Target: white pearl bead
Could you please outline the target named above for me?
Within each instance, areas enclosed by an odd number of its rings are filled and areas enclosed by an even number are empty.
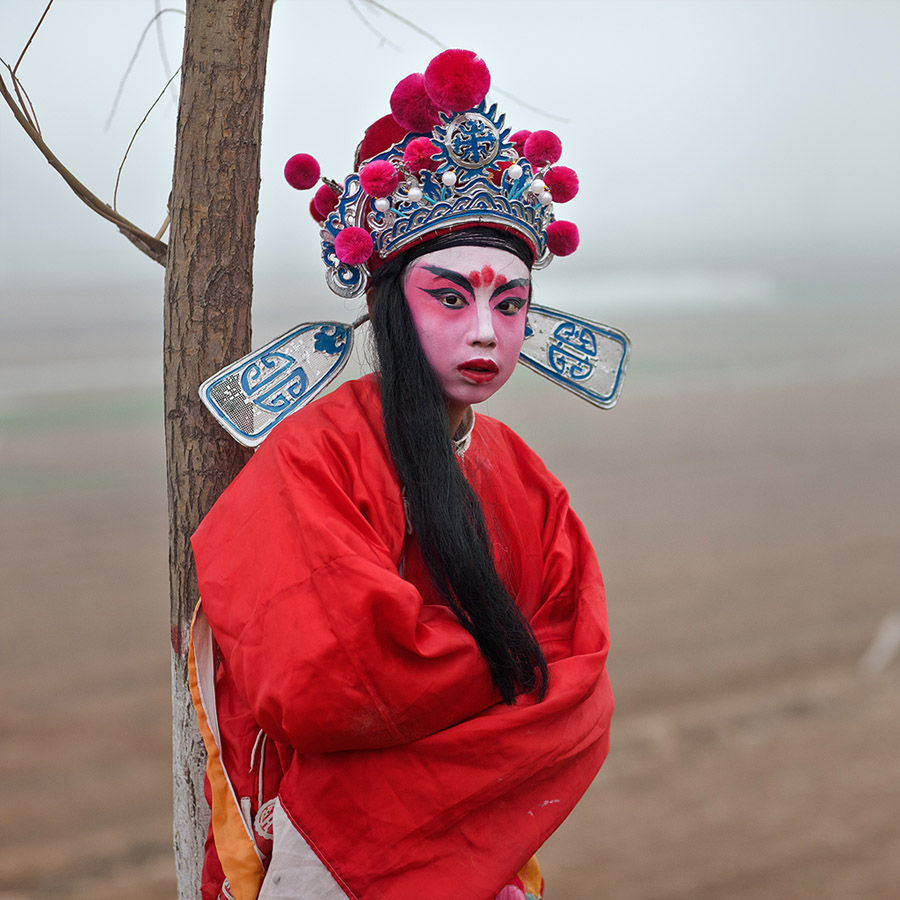
[[[542,192],[545,188],[545,184],[543,180],[539,178],[535,178],[530,185],[529,190],[536,194]]]
[[[423,193],[421,189],[417,187],[412,187],[414,188],[410,188],[407,195],[410,202],[417,203],[421,201],[423,196]]]
[[[376,209],[381,212],[385,212],[389,209],[391,204],[389,199],[384,197],[376,199],[374,204]]]
[[[510,178],[514,180],[518,179],[522,176],[523,172],[523,168],[518,164],[514,164],[507,169],[507,173]]]
[[[455,172],[447,170],[442,174],[441,179],[443,184],[448,187],[452,187],[456,184],[457,180],[457,176]]]
[[[540,193],[539,199],[540,203],[545,206],[549,204],[553,200],[551,195],[549,191],[544,191]]]

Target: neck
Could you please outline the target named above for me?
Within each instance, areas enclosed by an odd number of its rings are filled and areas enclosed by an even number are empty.
[[[449,433],[452,438],[457,436],[457,434],[464,422],[468,422],[471,406],[467,404],[462,404],[448,403]]]

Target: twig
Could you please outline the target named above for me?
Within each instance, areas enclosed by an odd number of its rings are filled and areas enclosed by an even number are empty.
[[[54,1],[49,0],[44,10],[21,52],[14,66],[10,67],[4,63],[10,71],[13,87],[22,110],[28,119],[40,134],[40,129],[35,110],[29,96],[20,83],[17,74],[17,70],[49,11]]]
[[[12,76],[15,79],[17,69],[42,24],[52,5],[55,0],[49,0],[45,9],[24,47],[11,71]]]
[[[170,224],[171,220],[171,215],[167,214],[165,219],[162,225],[159,230],[155,236],[155,239],[160,240],[168,228]]]
[[[558,122],[567,124],[571,122],[571,119],[557,115],[537,106],[531,104],[523,100],[519,96],[495,86],[491,86],[491,91],[514,101],[525,109],[536,113],[544,117]]]
[[[371,23],[362,13],[357,7],[354,0],[347,0],[349,6],[362,23],[366,27],[379,38],[381,45],[386,45],[396,50],[401,50],[400,46],[392,42]]]
[[[161,20],[161,16],[164,11],[174,11],[184,14],[183,10],[178,10],[171,8],[164,10],[160,8],[160,0],[154,0],[154,6],[156,10],[156,28],[157,38],[164,74],[168,74],[171,67],[167,54]],[[177,106],[177,91],[174,91],[172,96],[173,104]]]
[[[39,134],[41,133],[35,109],[31,100],[25,89],[13,72],[13,68],[0,57],[0,62],[10,73],[12,83],[23,114]]]
[[[104,130],[108,131],[117,109],[126,82],[135,64],[144,41],[150,29],[160,18],[164,13],[173,12],[184,14],[183,11],[176,8],[165,8],[157,12],[145,26],[126,69],[118,86],[117,90],[109,115],[105,124]],[[164,60],[165,69],[168,70],[168,65]]]
[[[124,166],[131,148],[139,132],[147,120],[150,114],[160,100],[165,94],[169,86],[176,77],[181,72],[181,65],[178,68],[169,79],[156,99],[147,111],[131,137],[122,160],[118,168],[113,197],[113,210],[116,210],[117,193],[122,172]]]
[[[359,0],[374,8],[382,11],[424,37],[442,49],[446,48],[446,44],[414,22],[397,13],[377,0]],[[568,123],[569,119],[557,115],[523,100],[517,95],[493,86],[493,91],[514,101],[524,108],[557,122]],[[375,33],[381,35],[371,24],[366,23]],[[349,0],[351,6],[359,14],[351,0]]]
[[[116,225],[121,233],[152,259],[165,266],[167,246],[118,213],[101,200],[75,177],[72,173],[55,155],[46,144],[33,124],[11,95],[1,74],[0,77],[0,95],[9,107],[20,126],[53,168],[58,172],[77,196],[96,213]]]
[[[426,38],[437,46],[442,49],[446,48],[446,44],[441,41],[436,37],[422,28],[412,21],[395,12],[388,7],[374,0],[361,0],[364,2],[377,9],[378,9],[404,24],[412,30]]]

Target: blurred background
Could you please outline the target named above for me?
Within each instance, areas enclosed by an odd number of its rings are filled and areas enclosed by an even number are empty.
[[[308,318],[353,318],[359,304],[334,299],[324,284],[308,196],[288,189],[280,170],[293,152],[313,152],[328,177],[343,179],[365,126],[384,114],[395,82],[425,66],[441,45],[474,48],[491,67],[493,94],[513,128],[551,128],[563,137],[563,162],[580,173],[581,193],[557,213],[579,224],[582,247],[535,278],[538,301],[605,321],[629,332],[635,345],[622,399],[615,410],[598,412],[523,369],[484,410],[516,427],[567,485],[594,541],[606,577],[613,642],[610,665],[618,702],[609,760],[583,802],[541,853],[549,900],[612,898],[889,898],[900,886],[900,358],[900,3],[888,0],[559,0],[555,3],[387,0],[397,19],[368,1],[277,0],[269,50],[254,307],[254,347]],[[161,367],[163,271],[79,202],[2,108],[0,114],[0,490],[2,622],[0,626],[0,897],[154,898],[172,896],[168,599]],[[57,0],[17,70],[51,148],[84,184],[110,203],[128,141],[180,62],[183,2]],[[121,212],[152,234],[164,223],[172,166],[177,77],[148,116],[123,165],[115,202]],[[45,7],[44,0],[0,4],[0,57],[14,65]]]

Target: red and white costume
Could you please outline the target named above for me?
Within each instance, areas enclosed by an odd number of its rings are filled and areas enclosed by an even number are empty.
[[[594,553],[564,489],[519,437],[496,420],[478,414],[461,464],[484,509],[498,571],[530,623],[549,664],[549,691],[542,703],[523,695],[513,707],[502,704],[477,644],[434,590],[405,517],[401,489],[384,438],[377,380],[370,376],[347,384],[288,418],[276,428],[200,525],[193,539],[203,611],[214,639],[194,661],[194,693],[205,738],[218,734],[208,770],[213,819],[204,872],[203,898],[219,897],[225,873],[234,897],[264,896],[327,897],[328,892],[305,894],[301,880],[326,877],[334,895],[368,900],[488,900],[501,891],[570,812],[606,757],[613,700],[605,669],[608,644],[604,591]],[[271,814],[274,797],[277,884],[297,879],[284,895],[266,872],[272,843],[253,829],[261,804]]]

